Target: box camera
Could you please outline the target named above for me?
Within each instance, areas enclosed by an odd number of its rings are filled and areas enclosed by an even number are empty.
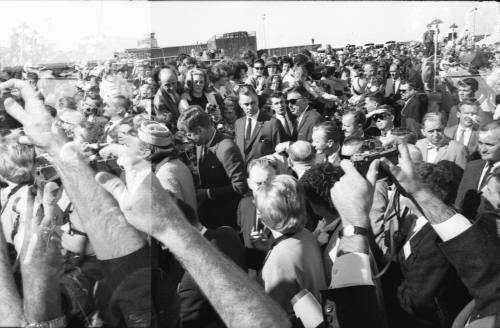
[[[393,146],[387,147],[377,147],[368,151],[361,153],[354,154],[351,158],[351,160],[358,171],[361,175],[365,176],[368,171],[370,165],[373,160],[378,159],[385,157],[394,164],[398,164],[398,152],[397,147]],[[384,178],[388,176],[388,171],[382,166],[380,166],[378,174],[378,179]]]

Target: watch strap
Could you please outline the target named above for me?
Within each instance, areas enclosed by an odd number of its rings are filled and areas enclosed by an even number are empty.
[[[25,327],[28,328],[65,328],[66,326],[66,318],[67,317],[64,316],[48,321],[37,323],[31,323],[26,325]]]
[[[360,235],[365,236],[367,237],[369,233],[369,230],[366,228],[355,226],[347,226],[343,228],[342,228],[339,233],[339,237],[341,238],[344,236]],[[345,230],[348,229],[352,231],[353,232],[346,235]]]

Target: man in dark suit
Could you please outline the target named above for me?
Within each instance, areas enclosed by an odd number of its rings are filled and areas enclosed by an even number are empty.
[[[469,162],[466,167],[457,194],[455,205],[467,218],[474,218],[476,214],[492,208],[481,196],[481,191],[487,183],[493,170],[500,166],[500,121],[496,120],[491,122],[480,128],[479,134],[478,145],[479,152],[481,159]]]
[[[184,328],[211,327],[224,327],[222,320],[212,306],[207,298],[201,291],[191,275],[185,271],[182,276],[178,285],[178,292],[180,304],[180,315]],[[247,267],[245,257],[244,248],[236,232],[231,227],[222,227],[215,229],[208,229],[201,224],[198,219],[195,212],[184,202],[178,200],[178,204],[184,213],[188,221],[199,230],[204,237],[211,242],[214,246],[242,269],[246,271]]]
[[[313,127],[317,124],[324,121],[324,118],[314,109],[309,106],[308,91],[302,86],[297,86],[288,91],[287,96],[287,100],[288,106],[291,112],[295,117],[296,121],[296,127],[294,133],[294,141],[301,140],[312,142],[312,137]]]
[[[402,109],[400,114],[401,120],[400,124],[401,128],[407,129],[415,133],[420,136],[421,134],[421,122],[423,117],[427,111],[427,103],[425,94],[418,94],[419,91],[414,83],[409,82],[399,86],[402,93],[402,100],[404,101],[404,105]]]
[[[264,231],[264,227],[260,219],[260,215],[257,214],[257,209],[254,202],[254,192],[273,177],[277,174],[277,163],[270,159],[264,158],[252,160],[248,166],[248,177],[247,182],[251,193],[242,199],[239,204],[237,212],[237,222],[240,229],[241,237],[244,243],[246,251],[249,268],[259,271],[262,267],[266,253],[254,246],[256,239],[269,239],[270,236]]]
[[[235,143],[216,130],[213,126],[209,115],[198,106],[186,110],[180,117],[178,124],[179,129],[185,131],[187,137],[197,145],[197,160],[199,176],[199,189],[197,189],[197,198],[199,206],[198,212],[202,224],[210,228],[216,228],[222,226],[236,227],[236,209],[241,198],[247,191],[243,159]]]
[[[176,72],[171,68],[163,68],[159,73],[158,81],[160,86],[154,98],[153,105],[154,114],[157,121],[167,124],[171,130],[175,130],[177,120],[180,114],[178,108],[179,103],[181,98],[177,92],[178,80]]]
[[[280,122],[283,132],[283,141],[290,141],[294,139],[295,125],[295,118],[287,107],[286,104],[285,95],[280,92],[275,92],[270,95],[271,108],[274,113],[274,117]]]
[[[445,128],[444,132],[446,136],[464,145],[467,149],[469,158],[478,150],[479,124],[479,110],[480,112],[479,104],[475,101],[467,99],[459,103],[457,110],[457,116],[459,120],[459,124]]]
[[[267,116],[264,112],[259,109],[258,104],[258,97],[253,89],[247,85],[239,89],[239,104],[246,115],[235,122],[235,142],[238,147],[246,165],[253,159],[274,153],[275,148],[282,140],[282,130],[279,122],[276,118]]]

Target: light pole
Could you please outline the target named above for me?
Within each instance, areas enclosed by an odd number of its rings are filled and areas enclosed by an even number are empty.
[[[265,20],[266,16],[265,12],[262,16],[263,28],[264,45],[264,49],[267,49],[266,30],[265,32]]]
[[[472,45],[475,49],[475,43],[476,27],[476,16],[477,8],[475,8],[471,11],[473,11],[473,26],[472,41]]]
[[[434,41],[435,42],[434,47],[434,75],[433,92],[437,91],[436,90],[436,85],[437,65],[437,52],[438,44],[439,28],[439,24],[441,24],[443,23],[440,19],[436,18],[429,24],[434,25],[435,25],[436,31]]]

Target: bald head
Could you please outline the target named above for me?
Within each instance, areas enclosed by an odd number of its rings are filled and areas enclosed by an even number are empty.
[[[159,73],[159,75],[160,87],[168,92],[174,92],[177,86],[177,82],[178,82],[177,76],[175,72],[172,68],[163,68]]]
[[[315,152],[312,144],[306,141],[297,141],[290,145],[288,151],[289,157],[292,162],[299,162],[306,163],[314,161],[315,157]]]

